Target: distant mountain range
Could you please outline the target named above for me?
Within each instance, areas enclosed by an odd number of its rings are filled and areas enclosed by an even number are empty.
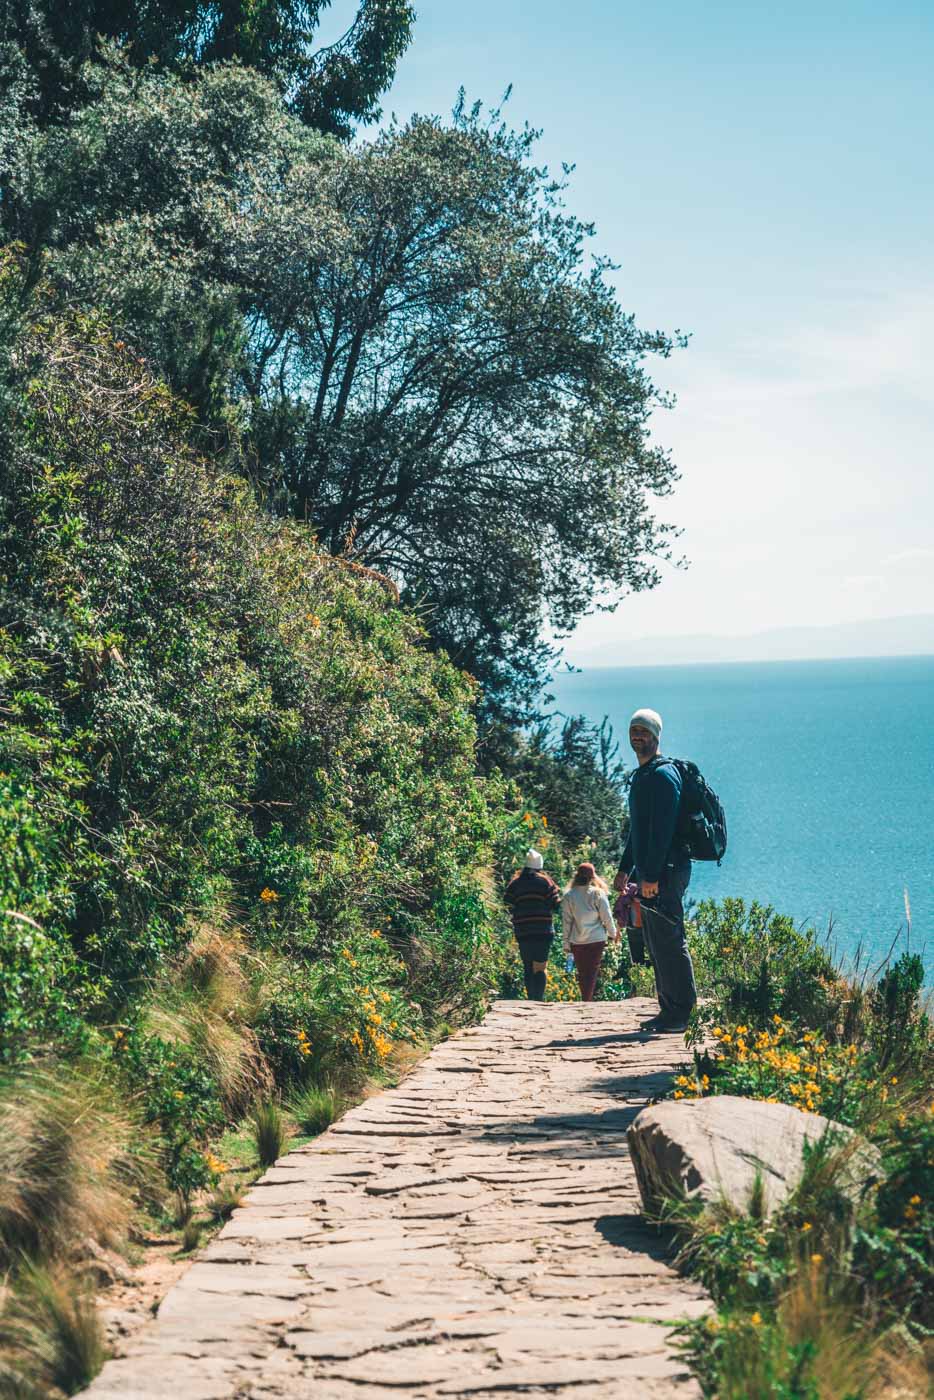
[[[934,654],[934,614],[921,614],[827,626],[798,626],[778,628],[752,634],[730,636],[709,634],[645,637],[626,640],[626,665],[640,665],[854,658]],[[575,658],[574,663],[589,666],[617,666],[621,664],[618,638],[611,648],[593,649],[587,656]]]

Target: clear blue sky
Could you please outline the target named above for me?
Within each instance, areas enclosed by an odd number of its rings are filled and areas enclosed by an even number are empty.
[[[568,200],[575,213],[597,223],[596,247],[622,265],[616,279],[622,302],[644,325],[691,331],[691,348],[655,369],[658,381],[678,394],[678,407],[656,419],[656,437],[672,449],[684,478],[659,512],[685,529],[680,547],[693,563],[652,593],[626,600],[616,615],[584,622],[568,649],[570,658],[611,660],[627,639],[648,633],[731,632],[934,611],[934,172],[932,168],[934,3],[731,3],[691,0],[578,0],[577,4],[418,0],[415,38],[384,105],[399,114],[449,111],[462,83],[469,97],[493,103],[513,84],[507,116],[543,129],[539,154],[550,164],[576,162]],[[332,13],[335,22],[351,7],[341,0]]]

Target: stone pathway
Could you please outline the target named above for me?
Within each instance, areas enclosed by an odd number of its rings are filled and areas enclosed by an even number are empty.
[[[656,1236],[643,1225],[624,1131],[646,1100],[666,1086],[670,1069],[686,1056],[681,1035],[640,1036],[638,1026],[656,1005],[636,999],[622,1003],[536,1005],[498,1001],[480,1026],[461,1032],[439,1047],[397,1087],[358,1105],[312,1143],[285,1156],[250,1192],[244,1205],[165,1298],[153,1323],[133,1338],[128,1356],[110,1362],[85,1395],[136,1400],[379,1400],[555,1394],[618,1400],[695,1399],[701,1392],[667,1339],[671,1322],[706,1310],[703,1292],[668,1268]]]

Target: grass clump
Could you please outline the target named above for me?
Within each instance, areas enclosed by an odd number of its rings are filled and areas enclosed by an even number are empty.
[[[158,1191],[158,1162],[152,1143],[104,1071],[86,1062],[49,1061],[9,1071],[0,1088],[0,1249],[9,1265],[22,1253],[35,1257],[64,1257],[81,1240],[89,1236],[109,1247],[122,1244],[137,1201]]]
[[[194,1251],[200,1245],[202,1230],[202,1225],[193,1215],[184,1225],[181,1238],[181,1252],[188,1253]]]
[[[264,1167],[270,1167],[283,1155],[288,1135],[288,1128],[280,1106],[275,1099],[258,1100],[252,1109],[251,1117],[255,1146],[260,1164]]]
[[[326,1130],[340,1115],[346,1105],[346,1098],[343,1092],[333,1084],[328,1082],[320,1083],[310,1082],[298,1089],[289,1101],[289,1112],[302,1135],[314,1136]]]
[[[234,1212],[242,1203],[246,1190],[246,1186],[228,1175],[222,1179],[212,1194],[207,1204],[208,1212],[214,1221],[220,1223],[229,1220]]]
[[[106,1349],[92,1293],[78,1276],[70,1275],[60,1266],[44,1266],[25,1260],[19,1269],[16,1284],[0,1318],[0,1397],[7,1400],[48,1400],[52,1397],[71,1395],[90,1384],[106,1360]]]

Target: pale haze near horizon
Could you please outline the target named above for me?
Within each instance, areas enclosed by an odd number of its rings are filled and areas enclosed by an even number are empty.
[[[824,625],[934,612],[934,515],[931,348],[934,337],[934,192],[930,158],[934,8],[928,4],[791,3],[778,7],[662,0],[652,6],[584,0],[576,4],[419,0],[415,36],[384,103],[385,114],[449,113],[461,84],[469,97],[494,106],[512,83],[506,118],[544,129],[537,155],[558,173],[561,160],[576,163],[566,201],[571,212],[598,225],[592,249],[615,259],[620,302],[644,327],[691,332],[690,347],[650,366],[658,385],[678,395],[675,410],[654,415],[654,438],[670,449],[683,477],[656,513],[684,531],[674,549],[691,561],[684,571],[665,566],[657,589],[625,599],[616,613],[587,617],[564,647],[570,662],[637,664],[628,641],[650,635],[739,634],[795,625]],[[330,12],[329,27],[338,28],[353,6],[341,2]]]

